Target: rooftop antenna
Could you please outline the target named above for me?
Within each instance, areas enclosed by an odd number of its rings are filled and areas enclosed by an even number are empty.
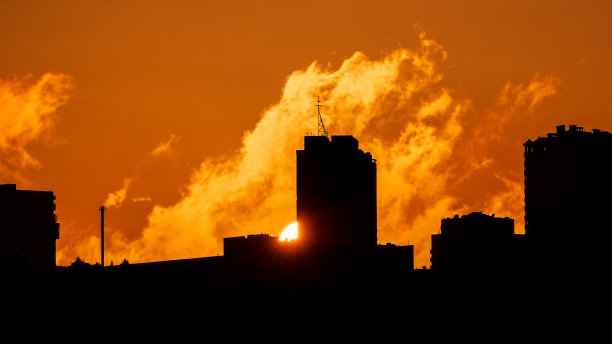
[[[320,107],[322,106],[318,97],[317,99],[317,103],[318,121],[318,136],[323,136],[328,137],[328,132],[325,126],[320,112]]]

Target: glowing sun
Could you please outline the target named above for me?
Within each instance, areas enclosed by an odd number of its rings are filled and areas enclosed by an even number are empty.
[[[285,228],[280,236],[279,240],[282,241],[289,241],[294,240],[298,238],[298,226],[297,222],[293,222]]]

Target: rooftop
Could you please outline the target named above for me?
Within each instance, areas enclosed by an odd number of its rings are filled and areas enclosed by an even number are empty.
[[[608,132],[597,129],[593,129],[592,132],[586,131],[585,132],[584,128],[576,125],[569,125],[567,129],[565,125],[557,125],[556,128],[556,132],[552,133],[549,133],[545,136],[540,136],[535,141],[527,140],[524,145],[527,146],[535,144],[537,145],[565,139],[572,139],[587,138],[599,137],[608,139],[612,138],[612,134]]]

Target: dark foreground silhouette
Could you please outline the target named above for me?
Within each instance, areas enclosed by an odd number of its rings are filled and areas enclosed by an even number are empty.
[[[518,317],[526,321],[542,316],[573,314],[600,302],[607,294],[609,227],[605,210],[610,209],[610,134],[599,131],[587,133],[574,126],[568,131],[559,126],[557,133],[525,144],[527,232],[525,236],[514,235],[513,220],[476,213],[441,220],[441,234],[432,236],[432,269],[414,269],[412,246],[378,245],[376,221],[376,160],[359,149],[357,140],[350,136],[306,136],[304,150],[297,151],[297,218],[300,224],[300,239],[285,243],[267,235],[225,238],[224,256],[101,267],[78,260],[69,267],[54,267],[28,254],[37,244],[25,250],[3,249],[3,294],[8,302],[23,307],[84,310],[103,307],[146,316],[169,316],[187,311],[206,312],[225,317],[251,316],[262,320],[269,316],[278,320],[298,317],[331,321],[340,317],[354,319],[420,319],[457,321],[469,314],[481,320],[492,317],[504,321]],[[55,198],[45,194],[44,206],[20,204],[25,209],[43,209],[31,217],[45,219],[46,225],[39,228],[36,222],[23,222],[43,239],[45,253],[52,246],[54,255],[57,224],[52,211],[47,213]],[[0,190],[6,208],[15,192],[14,186],[2,185]],[[10,247],[7,226],[5,221],[2,247]],[[578,257],[590,257],[589,265],[574,264]],[[14,213],[24,218],[23,211]]]

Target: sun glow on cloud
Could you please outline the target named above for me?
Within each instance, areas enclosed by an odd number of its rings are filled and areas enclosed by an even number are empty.
[[[7,177],[13,180],[22,180],[21,172],[28,167],[36,167],[41,164],[28,152],[27,145],[43,137],[53,131],[57,117],[56,109],[68,102],[73,82],[70,76],[63,74],[46,73],[40,79],[34,80],[31,76],[19,79],[6,80],[0,79],[0,177]]]
[[[118,261],[125,257],[134,262],[209,256],[222,253],[222,238],[253,233],[270,233],[270,229],[281,228],[295,218],[295,150],[303,148],[303,136],[316,128],[316,100],[319,96],[325,103],[323,117],[332,135],[351,134],[359,140],[360,148],[371,153],[378,162],[378,243],[411,244],[415,245],[415,266],[428,265],[431,235],[438,232],[441,219],[459,212],[480,210],[514,218],[519,233],[522,225],[522,174],[508,174],[489,147],[516,148],[520,165],[522,142],[499,142],[505,125],[511,125],[525,116],[531,116],[543,100],[555,94],[558,81],[554,76],[536,74],[527,85],[505,84],[494,108],[479,112],[472,107],[469,99],[459,96],[443,84],[443,67],[449,55],[441,45],[421,34],[421,46],[415,49],[396,49],[376,61],[357,51],[334,70],[314,62],[305,69],[293,72],[287,79],[280,101],[265,110],[256,126],[243,136],[242,147],[232,155],[221,158],[208,158],[195,170],[181,200],[170,206],[156,205],[148,217],[148,224],[138,238],[128,240],[121,236],[115,236],[107,254]],[[465,201],[466,194],[473,194],[473,185],[484,180],[494,186],[483,193],[481,201]],[[286,228],[297,231],[297,223]],[[167,147],[175,140],[171,135]],[[166,151],[165,144],[158,151]],[[289,238],[283,233],[280,239]]]
[[[127,178],[123,180],[123,184],[122,188],[114,192],[109,193],[106,200],[105,199],[104,204],[107,208],[114,207],[120,207],[126,198],[126,194],[130,185],[132,182],[132,178]]]

